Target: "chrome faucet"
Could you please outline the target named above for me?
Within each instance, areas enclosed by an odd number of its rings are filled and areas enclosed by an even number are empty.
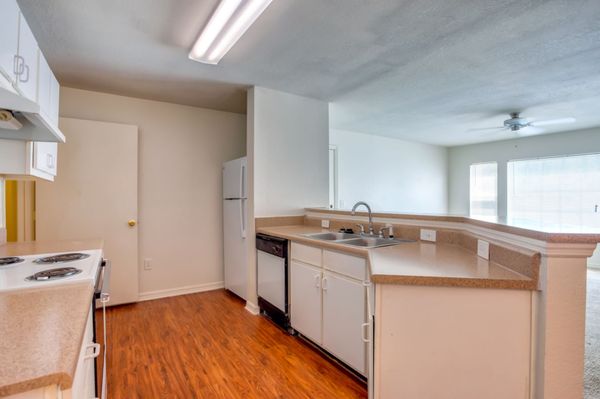
[[[374,235],[374,232],[372,220],[372,213],[371,208],[367,203],[363,201],[359,201],[353,206],[352,211],[352,215],[355,215],[356,211],[357,208],[362,205],[366,207],[368,212],[368,221],[369,219],[368,226],[368,230],[370,235]],[[364,229],[361,228],[361,234],[364,233]]]

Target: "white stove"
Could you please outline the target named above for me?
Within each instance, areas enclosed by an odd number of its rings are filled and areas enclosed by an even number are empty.
[[[102,258],[102,250],[88,250],[68,253],[56,253],[0,258],[0,292],[24,289],[39,288],[88,281],[94,284]]]

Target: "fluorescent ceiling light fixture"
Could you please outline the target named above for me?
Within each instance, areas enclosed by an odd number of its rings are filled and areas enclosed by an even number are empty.
[[[209,64],[217,64],[270,4],[272,0],[222,0],[198,38],[189,54],[189,58],[196,61]]]

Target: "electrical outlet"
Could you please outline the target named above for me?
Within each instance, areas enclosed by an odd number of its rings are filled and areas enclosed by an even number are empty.
[[[144,270],[152,270],[152,259],[148,258],[146,258],[145,260],[144,258],[143,266]]]
[[[421,229],[420,232],[420,239],[424,241],[428,241],[435,242],[436,240],[436,232],[435,230]]]
[[[482,240],[478,239],[477,246],[477,255],[485,259],[489,260],[489,242]]]
[[[330,221],[328,220],[323,219],[322,221],[321,219],[321,224],[322,228],[329,228],[330,226]]]

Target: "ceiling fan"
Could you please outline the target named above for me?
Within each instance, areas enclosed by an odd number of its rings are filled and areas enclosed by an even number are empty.
[[[502,127],[496,127],[472,129],[476,131],[510,131],[515,132],[520,135],[533,135],[542,133],[545,131],[544,127],[561,124],[575,123],[576,119],[572,117],[559,118],[555,119],[536,121],[521,117],[519,112],[514,112],[509,114],[510,118],[504,121]]]

